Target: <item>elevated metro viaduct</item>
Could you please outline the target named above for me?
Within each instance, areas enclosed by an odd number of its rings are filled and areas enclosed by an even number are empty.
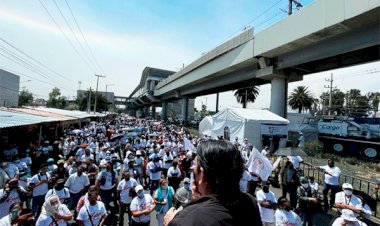
[[[167,103],[176,99],[182,99],[182,119],[188,119],[188,100],[197,96],[211,94],[245,87],[251,82],[258,84],[271,83],[271,98],[270,111],[286,118],[287,106],[287,86],[289,82],[302,80],[304,75],[344,67],[376,61],[380,59],[380,1],[372,0],[353,1],[349,0],[317,0],[317,1],[254,36],[252,28],[212,50],[178,72],[165,71],[164,75],[152,83],[145,76],[145,69],[140,83],[130,97],[135,97],[136,104],[148,106],[152,103],[161,103],[163,120],[167,118]],[[139,91],[143,86],[148,89]]]

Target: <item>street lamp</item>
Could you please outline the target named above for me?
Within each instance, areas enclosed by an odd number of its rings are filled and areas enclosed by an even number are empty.
[[[106,99],[105,114],[106,116],[108,109],[108,91],[107,93],[108,86],[113,86],[116,84],[106,84],[106,95],[105,93]]]

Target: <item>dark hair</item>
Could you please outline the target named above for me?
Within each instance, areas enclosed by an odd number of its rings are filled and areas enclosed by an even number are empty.
[[[244,168],[243,161],[240,153],[232,143],[227,141],[222,140],[218,141],[214,140],[210,140],[199,145],[197,151],[198,168],[202,167],[203,168],[206,179],[210,185],[211,190],[213,194],[218,195],[225,198],[232,197],[240,192],[239,186],[239,182],[241,178]]]
[[[288,202],[288,199],[286,197],[282,196],[278,199],[278,201],[277,202],[279,207],[282,207],[285,202]]]

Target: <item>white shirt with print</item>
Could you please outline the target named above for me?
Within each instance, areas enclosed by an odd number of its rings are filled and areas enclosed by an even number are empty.
[[[99,201],[96,201],[98,202],[94,205],[87,204],[82,207],[79,212],[77,219],[83,222],[84,226],[92,226],[89,216],[90,214],[93,224],[94,225],[99,225],[100,221],[101,220],[103,216],[107,215],[106,210],[106,209],[103,202]],[[86,209],[87,206],[87,210]]]
[[[262,207],[259,203],[259,209],[262,221],[264,222],[271,223],[275,222],[275,210],[273,209]],[[270,191],[267,193],[266,194],[263,190],[259,190],[258,192],[257,190],[256,197],[258,202],[263,201],[270,201],[273,203],[277,203],[276,197],[274,193],[271,191]]]
[[[120,181],[117,187],[118,192],[119,190],[120,196],[120,201],[125,204],[130,204],[132,200],[132,198],[129,193],[130,193],[130,189],[136,187],[138,184],[136,180],[132,178],[131,177],[128,181],[124,179]]]
[[[140,199],[140,198],[136,196],[132,201],[130,206],[130,210],[133,211],[142,211],[147,209],[151,207],[154,203],[154,201],[152,197],[148,194],[144,194],[144,198]],[[140,223],[145,223],[149,221],[150,221],[150,214],[146,215],[141,215],[140,217],[136,217],[132,216],[132,219],[137,222]]]
[[[36,226],[57,226],[51,216],[48,216],[44,214],[40,214],[36,223]],[[63,215],[71,214],[70,210],[69,210],[65,204],[61,204],[59,209],[58,212]],[[55,218],[56,223],[57,221],[58,226],[67,226],[67,221],[66,221],[62,219],[57,219]]]

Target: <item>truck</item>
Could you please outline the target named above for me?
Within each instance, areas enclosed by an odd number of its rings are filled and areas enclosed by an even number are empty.
[[[309,123],[319,130],[319,139],[324,145],[325,149],[330,150],[341,155],[354,156],[359,158],[378,162],[380,158],[380,124],[379,120],[372,120],[365,118],[341,117],[322,117],[311,119]]]

